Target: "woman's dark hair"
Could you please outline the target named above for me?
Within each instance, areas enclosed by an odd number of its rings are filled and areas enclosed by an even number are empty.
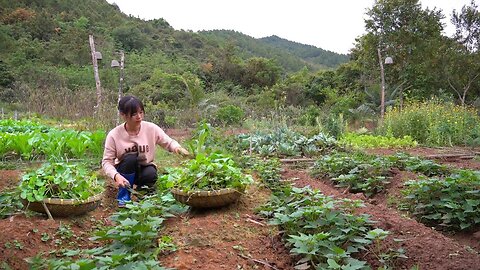
[[[125,96],[120,99],[120,100],[118,104],[118,108],[119,112],[124,114],[128,116],[131,116],[139,111],[144,111],[144,107],[143,104],[140,100],[133,96]]]

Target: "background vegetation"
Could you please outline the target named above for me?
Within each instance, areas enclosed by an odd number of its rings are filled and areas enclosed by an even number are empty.
[[[222,30],[193,32],[175,30],[163,18],[146,21],[123,14],[117,6],[102,0],[71,1],[45,0],[0,1],[0,101],[6,112],[13,110],[59,118],[85,119],[104,127],[112,127],[117,120],[115,107],[119,82],[119,70],[110,68],[110,60],[119,59],[118,51],[123,50],[126,55],[124,93],[138,95],[147,105],[149,119],[164,127],[182,127],[193,126],[204,118],[217,125],[245,125],[275,122],[324,128],[333,127],[340,131],[343,124],[349,123],[355,127],[376,123],[380,109],[380,62],[388,55],[394,59],[393,65],[385,65],[387,107],[395,107],[400,114],[407,104],[418,104],[433,97],[442,102],[449,102],[455,106],[478,106],[480,65],[479,42],[480,14],[475,1],[449,15],[440,10],[423,9],[418,0],[377,0],[367,11],[366,34],[358,38],[349,55],[341,55],[311,46],[290,41],[274,36],[256,39],[238,32]],[[95,86],[88,37],[89,33],[95,36],[96,50],[104,55],[99,67],[104,97],[102,110],[94,118]],[[453,37],[444,36],[443,17],[449,17],[457,30]],[[469,141],[476,141],[474,135]]]

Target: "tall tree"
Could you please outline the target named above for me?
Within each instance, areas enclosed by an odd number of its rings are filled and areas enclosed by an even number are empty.
[[[440,20],[444,17],[441,11],[422,9],[419,0],[376,0],[372,8],[367,11],[368,17],[365,21],[367,34],[357,40],[358,44],[352,52],[353,58],[359,60],[359,65],[366,74],[363,78],[366,83],[378,82],[380,78],[379,61],[383,61],[387,55],[393,57],[393,64],[385,67],[385,74],[388,87],[391,93],[394,88],[408,89],[410,96],[421,98],[432,94],[438,89],[440,77],[435,71],[436,67],[435,63],[438,58],[438,50],[443,41],[441,33],[444,28]],[[379,51],[382,59],[379,59]]]
[[[456,93],[462,105],[466,103],[467,94],[473,89],[478,89],[480,85],[477,81],[480,76],[480,13],[477,4],[472,0],[469,6],[463,6],[461,12],[453,12],[451,21],[456,28],[456,32],[454,38],[456,42],[452,42],[446,59],[445,72],[449,87]]]
[[[454,10],[451,21],[456,28],[455,39],[464,46],[470,52],[477,52],[480,48],[480,13],[476,4],[474,0],[472,0],[469,6],[464,5],[460,13]]]
[[[279,80],[281,72],[281,68],[273,59],[269,59],[258,57],[254,57],[247,60],[245,64],[245,71],[242,79],[242,83],[244,87],[248,88],[254,85],[261,87],[271,87]]]

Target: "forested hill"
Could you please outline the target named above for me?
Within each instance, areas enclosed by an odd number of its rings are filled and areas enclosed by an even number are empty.
[[[318,65],[330,67],[336,67],[343,63],[347,62],[350,58],[348,56],[343,54],[339,54],[309,45],[302,44],[300,43],[287,40],[274,35],[275,36],[264,37],[259,40],[272,46],[280,49],[285,50],[309,63],[312,63]]]
[[[325,68],[334,68],[348,60],[347,56],[325,51],[317,48],[280,39],[283,42],[272,42],[272,38],[255,39],[238,32],[221,30],[195,33],[188,31],[181,31],[175,30],[163,19],[144,21],[137,18],[125,15],[115,4],[110,4],[103,0],[85,0],[81,1],[67,0],[20,0],[16,1],[0,0],[0,38],[5,56],[33,46],[36,52],[52,64],[79,65],[87,65],[89,50],[88,46],[79,47],[88,39],[88,34],[92,34],[97,37],[99,43],[111,50],[154,52],[160,50],[168,54],[175,53],[178,57],[188,56],[202,63],[208,57],[215,56],[221,47],[234,44],[234,53],[244,60],[253,57],[273,58],[286,71],[297,71],[306,66],[314,70]],[[310,48],[307,54],[305,48]]]
[[[209,39],[213,39],[221,45],[230,44],[237,46],[244,57],[253,57],[257,56],[275,59],[285,70],[292,71],[296,71],[306,66],[314,70],[329,68],[337,68],[341,63],[346,63],[349,59],[348,55],[339,54],[321,49],[313,46],[290,41],[274,36],[267,37],[256,39],[242,33],[230,30],[214,30],[210,31],[200,31],[199,34]]]
[[[192,32],[174,29],[162,18],[147,21],[124,14],[116,4],[110,4],[104,0],[0,0],[0,103],[16,104],[32,106],[38,104],[36,110],[41,111],[63,90],[68,97],[71,92],[89,94],[95,84],[92,68],[89,35],[94,35],[96,51],[102,53],[104,59],[98,63],[102,86],[114,100],[112,89],[118,89],[118,71],[110,67],[110,62],[119,58],[119,52],[124,51],[126,61],[124,91],[139,95],[153,104],[168,101],[176,105],[187,96],[198,101],[196,94],[185,95],[183,87],[188,84],[187,90],[202,93],[223,92],[246,96],[274,86],[279,80],[306,67],[312,71],[335,68],[347,60],[347,56],[325,51],[317,48],[280,39],[273,43],[271,38],[257,39],[235,31],[223,30]],[[195,101],[185,101],[185,107]]]

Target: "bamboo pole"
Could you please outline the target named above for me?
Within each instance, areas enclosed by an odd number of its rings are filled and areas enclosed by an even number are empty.
[[[94,74],[96,85],[97,103],[95,107],[94,108],[95,115],[99,112],[101,105],[102,100],[102,96],[101,85],[99,75],[96,53],[93,35],[89,35],[89,41],[91,50],[92,62],[94,70]]]

